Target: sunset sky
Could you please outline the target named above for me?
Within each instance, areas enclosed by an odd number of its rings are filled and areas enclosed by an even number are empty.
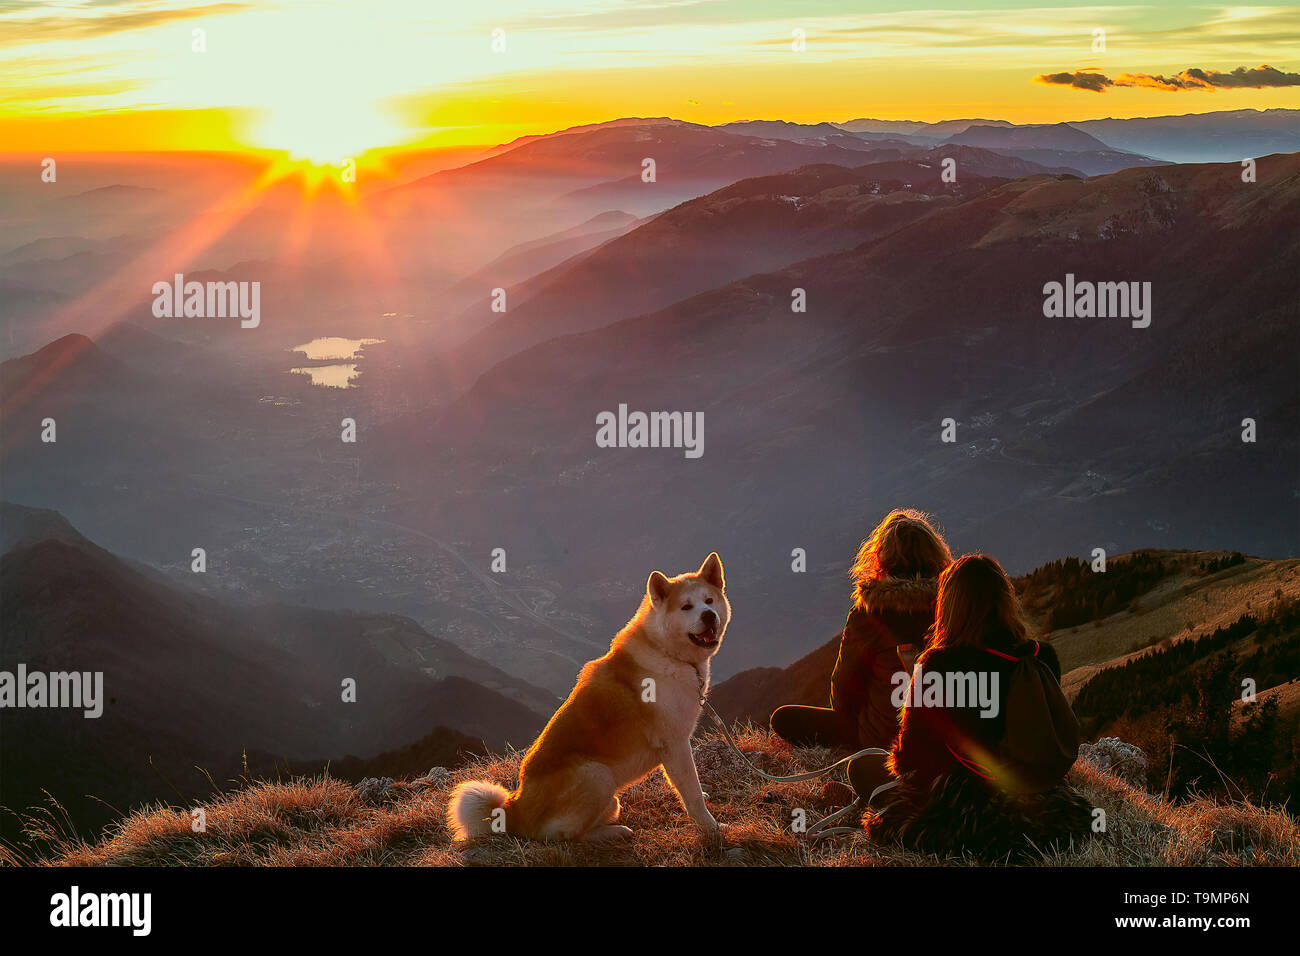
[[[0,151],[275,148],[325,160],[384,146],[482,144],[623,116],[668,116],[710,124],[740,119],[845,120],[857,117],[933,120],[974,116],[1038,122],[1300,105],[1300,9],[1293,5],[1252,6],[1192,5],[1174,0],[1137,4],[1043,6],[1033,3],[936,0],[934,5],[833,0],[558,0],[262,0],[212,3],[199,0],[0,0]],[[1041,75],[1096,71],[1109,77],[1174,77],[1186,71],[1254,70],[1265,63],[1280,71],[1278,84],[1258,88],[1208,84],[1116,83],[1099,92],[1036,80]],[[1106,52],[1093,52],[1093,30],[1106,29]],[[793,31],[805,31],[806,51],[792,51]],[[493,30],[504,30],[505,50],[493,52]],[[202,29],[205,51],[195,52],[195,29]]]

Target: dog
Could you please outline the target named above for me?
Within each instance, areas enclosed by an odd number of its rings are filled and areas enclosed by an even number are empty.
[[[604,840],[630,837],[631,829],[618,823],[621,810],[619,793],[661,766],[690,818],[704,834],[717,834],[721,828],[706,806],[691,748],[691,738],[710,679],[710,663],[720,646],[731,617],[721,558],[712,552],[697,571],[670,578],[658,571],[651,572],[639,610],[614,638],[608,653],[584,666],[569,697],[556,712],[521,761],[519,787],[513,791],[486,781],[463,782],[454,789],[448,806],[447,823],[457,841],[499,832],[540,840]]]

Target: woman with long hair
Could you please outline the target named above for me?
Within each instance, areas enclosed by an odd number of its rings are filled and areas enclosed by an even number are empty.
[[[1059,687],[1060,663],[1052,646],[1032,639],[1012,582],[995,559],[984,555],[967,555],[950,565],[940,578],[935,623],[905,693],[901,727],[887,759],[876,763],[879,773],[873,778],[865,757],[856,762],[858,791],[892,777],[896,783],[863,818],[868,835],[878,840],[896,839],[908,848],[928,852],[964,852],[996,857],[1090,836],[1093,808],[1066,784],[1065,777],[1077,754],[1079,725]]]
[[[772,731],[794,745],[816,744],[854,749],[889,746],[898,731],[899,708],[891,699],[896,685],[895,674],[909,670],[934,619],[938,576],[952,561],[947,544],[925,515],[908,508],[891,511],[862,544],[851,571],[853,603],[840,639],[839,654],[830,680],[830,707],[791,705],[780,706],[770,717]]]

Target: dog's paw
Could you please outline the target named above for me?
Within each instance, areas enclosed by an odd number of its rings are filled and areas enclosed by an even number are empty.
[[[711,829],[701,829],[700,838],[704,845],[718,851],[724,850],[736,842],[736,838],[734,828],[727,824],[718,823]]]
[[[720,837],[726,832],[728,825],[719,823],[710,816],[708,820],[697,823],[697,827],[703,836],[710,837]]]
[[[583,840],[588,841],[600,841],[625,840],[633,837],[633,831],[627,826],[615,824],[607,824],[596,828],[584,835]]]

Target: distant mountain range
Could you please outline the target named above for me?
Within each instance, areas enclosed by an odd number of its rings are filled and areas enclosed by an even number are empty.
[[[1089,175],[1111,172],[1134,165],[1152,165],[1161,161],[1116,148],[1068,124],[1021,126],[979,125],[977,121],[936,125],[942,135],[882,135],[850,124],[800,124],[781,121],[749,121],[711,127],[669,119],[620,120],[519,139],[490,151],[484,159],[457,168],[440,171],[389,190],[380,199],[386,213],[438,208],[444,216],[472,206],[511,214],[502,203],[533,205],[550,201],[571,214],[594,214],[616,209],[646,215],[742,179],[782,172],[810,164],[863,165],[882,150],[893,149],[899,158],[912,158],[937,145],[978,145],[1044,165],[1065,166]],[[646,181],[643,162],[654,160],[654,180]]]
[[[505,357],[558,336],[610,325],[621,319],[649,312],[755,273],[776,269],[818,255],[850,247],[893,231],[946,205],[1013,178],[1055,171],[1024,160],[973,147],[949,146],[926,150],[888,151],[890,158],[877,151],[862,154],[877,161],[854,167],[820,164],[772,175],[748,178],[683,203],[626,232],[508,289],[510,308],[499,317],[490,312],[490,289],[506,281],[490,281],[485,268],[478,302],[458,319],[465,327],[485,326],[449,357],[447,373],[467,382]],[[958,162],[957,182],[945,183],[940,179],[946,157]]]
[[[522,201],[533,207],[544,200],[568,211],[570,215],[593,215],[616,208],[644,216],[742,178],[779,172],[814,163],[857,165],[865,161],[856,141],[851,149],[842,144],[809,143],[744,136],[706,126],[683,123],[636,125],[613,123],[531,139],[470,165],[437,173],[395,188],[382,197],[384,207],[392,211],[452,206],[453,210],[473,206],[493,210]],[[643,180],[646,159],[654,161],[654,181]]]
[[[861,119],[842,123],[759,120],[710,127],[669,118],[625,118],[519,139],[493,148],[394,158],[391,169],[398,181],[363,176],[359,206],[353,207],[327,191],[295,220],[300,191],[292,178],[256,190],[236,221],[226,221],[220,204],[209,209],[210,197],[247,187],[259,171],[245,156],[157,156],[133,164],[109,158],[78,166],[77,176],[32,195],[0,163],[0,199],[13,210],[0,251],[0,356],[23,354],[71,331],[94,336],[100,327],[125,318],[148,318],[148,283],[172,271],[223,268],[238,261],[261,261],[268,311],[277,314],[279,328],[310,326],[370,309],[410,313],[440,329],[447,307],[457,313],[483,293],[457,285],[513,247],[556,236],[598,216],[620,211],[642,219],[737,181],[819,163],[850,166],[916,156],[928,149],[984,137],[989,149],[1061,172],[1098,175],[1137,165],[1176,161],[1224,161],[1299,150],[1297,110],[1244,110],[1173,117],[1020,125],[990,118],[925,123]],[[386,285],[382,292],[345,265],[356,252],[358,210],[365,212],[367,242],[384,249]],[[212,243],[177,263],[169,225],[193,217],[211,230]],[[555,243],[553,253],[493,264],[506,281],[520,283],[531,261],[550,269],[566,247]],[[295,256],[274,263],[284,222],[293,220],[302,245]],[[656,163],[655,182],[642,181],[644,159]],[[591,248],[572,236],[569,255]],[[999,130],[1016,143],[986,140]]]
[[[760,136],[812,145],[836,146],[862,150],[876,150],[889,146],[901,148],[907,156],[917,149],[943,145],[979,146],[1040,165],[1062,167],[1081,174],[1098,175],[1137,165],[1155,165],[1162,161],[1114,148],[1070,124],[1017,125],[979,121],[958,121],[932,125],[903,123],[906,132],[883,121],[861,120],[839,125],[827,123],[804,125],[775,121],[755,121],[729,124],[717,128],[752,136]]]
[[[1247,109],[1159,117],[1076,121],[1070,124],[1106,142],[1113,148],[1137,152],[1157,158],[1180,163],[1229,162],[1281,152],[1300,151],[1300,110],[1276,108],[1261,110]]]
[[[1092,136],[1095,143],[1086,149],[1096,150],[1098,140],[1106,150],[1133,153],[1168,162],[1189,163],[1238,161],[1245,158],[1300,150],[1300,110],[1279,108],[1259,110],[1247,109],[1154,117],[1085,120],[1059,124]],[[957,138],[971,132],[978,136],[988,136],[992,129],[1002,128],[1015,138],[1031,137],[1034,130],[1049,130],[1055,127],[1038,125],[1021,126],[1004,120],[982,119],[949,120],[935,123],[865,119],[823,125],[865,136],[887,136],[922,145],[963,141]],[[1040,142],[1033,142],[1034,148],[1051,148]],[[727,124],[731,126],[750,126],[754,124]]]

